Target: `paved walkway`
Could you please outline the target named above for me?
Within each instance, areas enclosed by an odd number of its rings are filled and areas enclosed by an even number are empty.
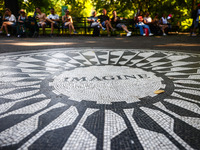
[[[8,52],[30,50],[38,50],[43,49],[62,48],[83,47],[98,48],[111,48],[130,49],[130,48],[137,49],[144,49],[165,50],[180,51],[191,52],[195,52],[199,53],[200,49],[200,37],[191,37],[187,35],[170,35],[165,37],[163,36],[148,37],[136,36],[128,37],[128,38],[124,36],[122,37],[118,37],[114,36],[109,38],[104,36],[103,37],[81,36],[74,36],[70,37],[68,36],[62,37],[64,36],[51,38],[50,37],[32,38],[8,38],[1,36],[0,37],[0,52]]]
[[[79,149],[103,149],[107,150],[111,149],[115,150],[134,149],[140,150],[145,149],[181,149],[200,149],[200,55],[197,49],[199,48],[198,43],[194,40],[185,42],[185,44],[192,44],[189,46],[181,45],[180,53],[174,50],[180,47],[173,46],[169,48],[172,50],[159,50],[154,44],[165,45],[166,43],[161,36],[162,42],[156,42],[152,40],[157,38],[152,36],[150,47],[145,46],[146,39],[142,37],[120,38],[104,38],[100,39],[100,43],[96,43],[99,38],[85,37],[74,37],[70,39],[66,38],[58,38],[25,39],[20,40],[15,38],[7,39],[1,39],[1,52],[6,51],[11,53],[4,53],[0,54],[0,149],[4,150],[27,149],[53,150],[66,149],[78,150]],[[125,44],[138,39],[145,39],[139,45]],[[40,46],[36,41],[41,40]],[[132,49],[141,47],[143,49]],[[59,45],[62,41],[64,45]],[[25,52],[20,50],[28,50]]]

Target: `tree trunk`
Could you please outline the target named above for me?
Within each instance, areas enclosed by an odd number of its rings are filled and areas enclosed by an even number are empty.
[[[13,15],[18,16],[19,13],[19,9],[18,0],[4,0],[5,2],[5,8],[9,8],[12,12],[12,14],[15,14]]]
[[[196,0],[192,0],[192,11],[196,9],[196,3],[197,1]]]

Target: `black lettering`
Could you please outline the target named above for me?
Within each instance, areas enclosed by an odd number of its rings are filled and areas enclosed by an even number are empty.
[[[94,77],[89,79],[86,77],[66,77],[65,76],[64,81],[69,82],[69,81],[73,82],[84,81],[95,81],[110,80],[121,80],[136,79],[146,79],[151,78],[146,75],[148,74],[138,74],[136,75],[122,75],[110,76],[106,76],[100,77],[94,76]]]
[[[112,76],[105,76],[103,77],[102,78],[102,79],[107,80],[112,80],[116,79]]]
[[[131,79],[130,78],[136,79],[135,75],[129,76],[130,75],[125,75],[123,76],[127,79]]]
[[[72,77],[72,82],[75,81],[86,81],[86,77],[79,78],[75,77],[73,79]]]
[[[146,74],[137,75],[141,78],[147,78],[147,75]]]
[[[102,80],[100,79],[99,78],[95,76],[95,77],[90,80],[91,81],[95,81],[93,80],[100,81]]]
[[[122,80],[122,77],[120,76],[115,76],[120,80]]]

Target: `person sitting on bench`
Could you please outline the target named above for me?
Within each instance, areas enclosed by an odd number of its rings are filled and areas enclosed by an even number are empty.
[[[196,31],[197,27],[198,29],[199,23],[200,9],[200,3],[198,4],[196,9],[192,11],[192,20],[193,18],[192,25],[190,31],[191,32],[190,35],[193,36],[197,36]]]
[[[55,27],[58,27],[59,23],[60,20],[58,15],[54,13],[56,12],[55,11],[54,8],[51,8],[50,10],[51,14],[47,16],[47,23],[51,25],[51,36],[53,36],[53,32]]]
[[[73,21],[71,16],[69,14],[69,10],[66,9],[65,12],[65,14],[62,18],[63,24],[64,22],[64,27],[68,27],[67,26],[69,27],[69,30],[70,36],[73,29],[74,34],[78,34],[77,33],[73,25]]]
[[[1,27],[0,32],[1,34],[4,28],[5,30],[8,38],[9,36],[10,38],[10,34],[8,32],[8,26],[12,26],[11,27],[16,25],[16,18],[12,13],[10,9],[6,8],[5,12],[3,16],[3,21],[4,21]]]
[[[25,34],[26,30],[26,22],[28,19],[28,17],[27,17],[25,12],[22,8],[19,13],[20,13],[20,16],[18,18],[18,26],[17,30],[18,34],[18,37],[20,37]]]
[[[155,28],[153,23],[152,20],[152,19],[150,15],[148,11],[147,13],[146,11],[144,19],[144,24],[148,25],[152,33],[155,34],[156,32],[156,28]]]
[[[142,16],[138,16],[137,18],[137,22],[135,26],[137,29],[137,26],[140,30],[140,34],[144,36],[146,36],[146,35],[143,30],[145,28],[147,28],[149,33],[149,37],[150,36],[154,35],[152,34],[150,29],[148,25],[144,24],[143,19],[143,17]]]
[[[95,27],[102,28],[104,30],[106,30],[106,27],[105,29],[99,21],[98,22],[98,17],[96,17],[96,11],[93,11],[92,14],[93,15],[86,20],[92,24],[90,25],[93,29]]]
[[[45,28],[47,23],[46,22],[46,18],[47,18],[45,13],[43,13],[41,12],[41,8],[39,7],[37,7],[34,15],[37,20],[38,18],[39,22],[37,23],[39,27],[42,27],[43,32],[43,36],[45,33]],[[37,15],[35,14],[38,13]]]
[[[110,37],[110,33],[109,28],[113,29],[111,30],[113,31],[117,30],[116,29],[112,27],[111,22],[110,24],[110,19],[107,15],[107,13],[106,9],[103,9],[102,12],[104,14],[97,17],[99,18],[102,25],[104,27],[107,29],[108,37]]]
[[[160,27],[161,31],[162,29],[163,36],[166,36],[165,29],[169,26],[167,25],[161,24],[159,18],[158,17],[158,13],[156,13],[154,18],[153,21],[154,25]]]
[[[170,27],[169,26],[168,24],[169,24],[165,14],[164,12],[163,15],[161,19],[160,18],[160,23],[163,27],[164,28],[163,33],[164,37],[166,35],[165,30],[165,29]]]
[[[127,26],[123,25],[125,24],[120,23],[120,19],[117,15],[117,12],[115,11],[113,11],[113,18],[111,20],[112,26],[113,24],[116,28],[121,29],[123,29],[126,33],[127,31],[127,36],[131,36],[132,32],[130,32],[127,28]]]

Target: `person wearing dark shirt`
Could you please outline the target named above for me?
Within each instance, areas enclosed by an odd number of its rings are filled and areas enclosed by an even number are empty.
[[[18,23],[17,30],[18,36],[16,37],[20,37],[25,33],[26,29],[26,22],[28,19],[28,18],[24,10],[22,8],[19,13],[20,13],[20,16],[18,18]]]
[[[108,34],[108,36],[110,36],[110,32],[109,29],[111,28],[112,31],[115,31],[116,29],[112,27],[111,22],[110,24],[110,19],[107,15],[107,13],[106,9],[103,9],[102,13],[104,14],[97,17],[99,18],[101,23],[103,27],[106,27]]]
[[[119,29],[122,29],[127,32],[127,36],[131,36],[132,32],[130,32],[127,28],[127,26],[126,26],[120,22],[120,19],[117,15],[116,11],[113,11],[113,18],[111,20],[112,25],[115,25],[113,26]]]
[[[93,15],[86,20],[91,23],[90,24],[90,25],[93,29],[94,27],[103,28],[101,29],[106,30],[106,27],[105,29],[99,21],[98,22],[98,17],[96,17],[96,11],[93,11],[92,14]]]
[[[195,34],[197,28],[198,28],[199,23],[200,9],[200,2],[197,6],[197,9],[192,12],[192,16],[193,22],[191,28],[191,34],[190,32],[191,36],[196,36],[196,32]]]

